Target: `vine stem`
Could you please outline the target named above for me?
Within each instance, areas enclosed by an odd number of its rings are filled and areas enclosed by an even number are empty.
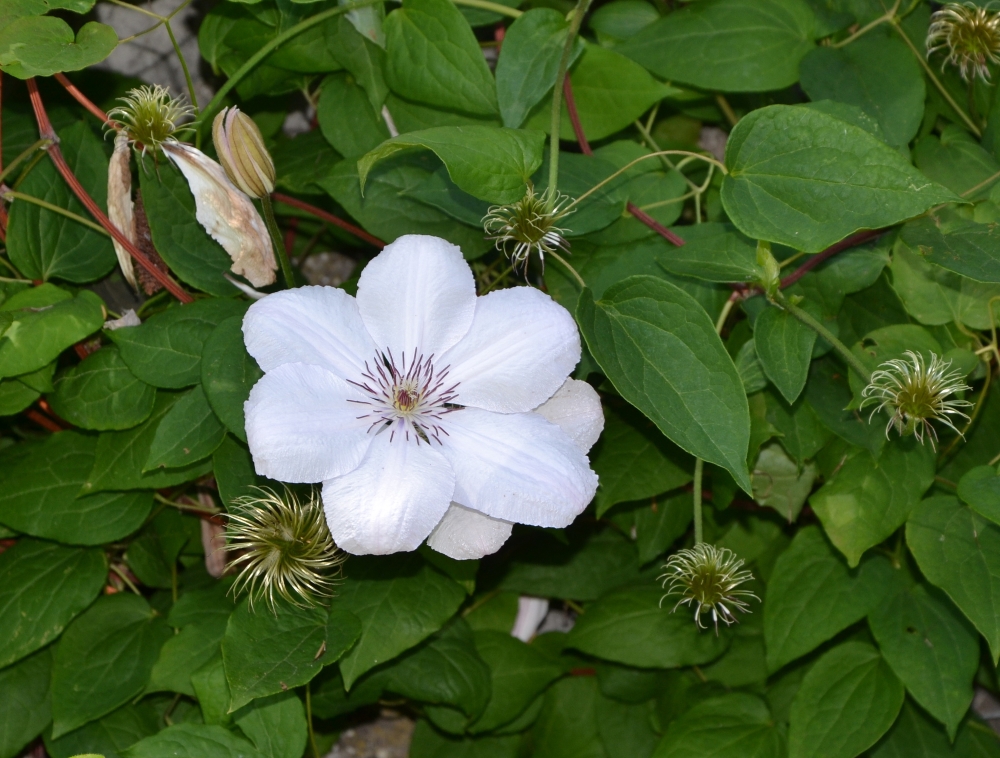
[[[51,144],[46,151],[58,171],[72,191],[88,211],[111,236],[128,251],[138,264],[142,267],[182,303],[193,303],[193,297],[168,275],[155,265],[115,226],[82,186],[63,156],[58,144],[58,137],[50,122],[34,77],[26,80],[29,95],[41,138],[51,140]]]
[[[305,699],[306,713],[307,719],[308,733],[310,745],[314,758],[321,758],[315,738],[313,723],[311,701],[311,692],[310,683],[306,682]]]
[[[0,168],[0,185],[9,176],[18,165],[33,155],[36,150],[44,149],[52,144],[51,140],[40,138],[20,154],[5,168]]]
[[[108,232],[101,226],[66,209],[35,197],[19,192],[11,190],[0,191],[0,199],[8,201],[19,200],[33,204],[60,215],[87,227],[96,232],[106,236],[110,236]]]
[[[261,202],[267,227],[285,279],[286,288],[290,289],[295,287],[295,282],[293,272],[280,230],[275,219],[271,198],[265,193],[261,198]]]
[[[330,213],[310,204],[293,197],[288,196],[281,193],[272,193],[271,197],[274,201],[300,209],[320,219],[328,222],[381,249],[385,247],[386,243],[380,239],[368,233],[356,226]]]
[[[491,2],[487,0],[452,0],[453,4],[467,6],[497,13],[515,19],[524,14],[524,11],[497,3]]]
[[[902,0],[896,0],[892,8],[882,15],[864,26],[843,40],[832,44],[831,47],[835,49],[843,47],[851,43],[883,23],[891,21],[895,17]]]
[[[284,43],[328,19],[355,9],[379,4],[386,0],[358,0],[353,3],[328,9],[303,20],[275,37],[265,44],[240,67],[219,89],[202,111],[199,117],[194,123],[199,132],[208,124],[231,90],[257,65]]]
[[[693,505],[694,539],[696,545],[703,542],[702,494],[702,488],[704,461],[699,458],[695,458],[693,489]]]
[[[841,355],[845,361],[867,384],[871,382],[871,373],[857,357],[831,332],[810,314],[792,303],[779,292],[777,301],[778,305],[786,310],[794,317],[802,323],[812,329],[821,337],[832,345]]]
[[[585,289],[587,286],[586,282],[570,263],[555,252],[550,250],[548,254],[566,268],[573,276],[581,287]]]
[[[567,36],[560,60],[553,90],[553,97],[551,113],[550,157],[548,191],[550,195],[550,202],[554,203],[558,184],[559,152],[561,125],[562,96],[570,60],[575,41],[583,20],[593,0],[578,0],[567,32]]]

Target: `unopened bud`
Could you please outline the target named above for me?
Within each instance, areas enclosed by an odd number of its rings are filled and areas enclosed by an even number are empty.
[[[769,299],[773,299],[780,287],[780,266],[771,251],[771,243],[764,241],[758,241],[757,250],[757,263],[762,270],[762,275],[758,284]]]
[[[260,130],[251,118],[233,106],[219,113],[213,121],[213,139],[220,162],[230,180],[250,197],[261,198],[273,192],[276,174],[273,162],[265,146]]]

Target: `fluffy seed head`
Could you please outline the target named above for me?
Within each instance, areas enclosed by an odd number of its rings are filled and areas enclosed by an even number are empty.
[[[273,161],[264,143],[260,130],[252,119],[234,106],[221,111],[213,121],[213,140],[220,162],[230,180],[250,197],[261,198],[273,192],[276,176]]]
[[[171,98],[168,88],[158,85],[152,86],[144,85],[130,91],[126,96],[118,99],[125,104],[109,111],[108,118],[117,122],[128,137],[130,143],[140,143],[144,150],[158,150],[163,143],[176,141],[175,135],[184,128],[180,122],[191,116],[194,110],[181,98]]]
[[[976,75],[985,82],[989,81],[990,75],[988,64],[1000,62],[1000,14],[976,6],[970,3],[949,3],[933,14],[926,41],[927,55],[940,50],[946,53],[944,65],[951,64],[957,66],[963,79],[968,81]]]
[[[869,419],[883,409],[890,411],[891,417],[886,427],[886,437],[893,427],[902,436],[913,434],[922,445],[926,435],[932,447],[936,448],[937,434],[931,420],[939,421],[960,435],[949,416],[969,418],[960,408],[972,406],[970,402],[954,397],[956,393],[972,389],[963,382],[961,371],[950,369],[951,361],[945,361],[933,353],[929,362],[916,352],[908,351],[904,354],[908,360],[898,359],[886,361],[872,374],[871,381],[862,392],[862,408],[871,404],[877,404]]]
[[[667,592],[660,602],[672,595],[681,596],[671,612],[676,611],[681,604],[694,608],[694,619],[699,628],[707,628],[702,621],[702,615],[710,613],[717,635],[719,619],[728,626],[737,621],[732,610],[749,613],[748,599],[760,600],[751,591],[737,588],[754,577],[749,570],[740,570],[745,562],[727,548],[720,548],[707,543],[698,543],[693,548],[681,550],[670,557],[663,567],[665,572],[658,578]]]
[[[532,252],[537,252],[544,270],[544,255],[559,250],[569,251],[569,244],[563,236],[567,230],[558,227],[557,223],[574,211],[567,208],[572,199],[558,193],[551,195],[547,192],[539,196],[529,184],[523,198],[514,204],[490,207],[482,222],[489,239],[494,240],[497,248],[503,251],[510,259],[515,270],[521,269],[526,272],[528,261]]]
[[[233,592],[237,594],[247,589],[251,608],[255,601],[263,598],[274,612],[278,596],[300,607],[317,605],[321,598],[331,597],[335,587],[341,580],[342,566],[347,556],[337,548],[329,532],[320,498],[314,490],[305,501],[288,489],[281,495],[268,488],[255,488],[255,494],[234,499],[227,527],[227,551],[237,554],[227,568],[238,568],[240,572],[233,586]]]

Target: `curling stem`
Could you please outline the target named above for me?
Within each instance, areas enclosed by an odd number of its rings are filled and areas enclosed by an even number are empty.
[[[261,199],[266,224],[281,267],[287,289],[295,288],[295,282],[292,268],[284,244],[282,236],[276,222],[270,197],[265,194]]]

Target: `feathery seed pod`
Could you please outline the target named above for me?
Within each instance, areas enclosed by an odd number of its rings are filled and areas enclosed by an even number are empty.
[[[547,191],[539,196],[529,184],[523,198],[512,205],[491,206],[482,222],[489,239],[494,240],[498,249],[503,251],[510,259],[515,270],[521,269],[526,272],[528,260],[532,252],[536,252],[544,269],[544,255],[558,250],[569,251],[570,245],[564,237],[566,230],[558,227],[557,223],[574,211],[567,209],[571,198],[557,193],[553,199]]]
[[[943,65],[951,64],[957,66],[962,77],[966,82],[977,75],[984,83],[990,80],[989,63],[1000,64],[1000,13],[968,3],[948,3],[932,15],[926,42],[928,56],[937,51],[944,51],[946,55]]]
[[[749,570],[740,570],[744,563],[730,550],[702,542],[689,549],[683,549],[672,555],[664,566],[665,573],[658,577],[668,591],[660,601],[671,595],[681,595],[671,612],[675,612],[680,605],[694,606],[694,619],[699,628],[706,628],[702,621],[702,614],[710,613],[718,635],[718,623],[720,619],[728,626],[738,621],[734,615],[733,610],[750,613],[748,599],[760,600],[755,594],[738,586],[754,578]]]
[[[264,143],[260,130],[252,119],[234,106],[221,111],[215,118],[213,124],[213,140],[221,164],[230,180],[246,194],[259,199],[273,192],[276,176],[273,162]]]
[[[192,115],[193,109],[180,98],[173,98],[166,87],[158,85],[152,86],[144,85],[129,91],[126,96],[118,99],[124,103],[108,112],[108,118],[118,124],[122,132],[126,134],[129,143],[142,145],[143,152],[159,150],[163,144],[176,141],[176,134],[185,128],[181,122]]]

